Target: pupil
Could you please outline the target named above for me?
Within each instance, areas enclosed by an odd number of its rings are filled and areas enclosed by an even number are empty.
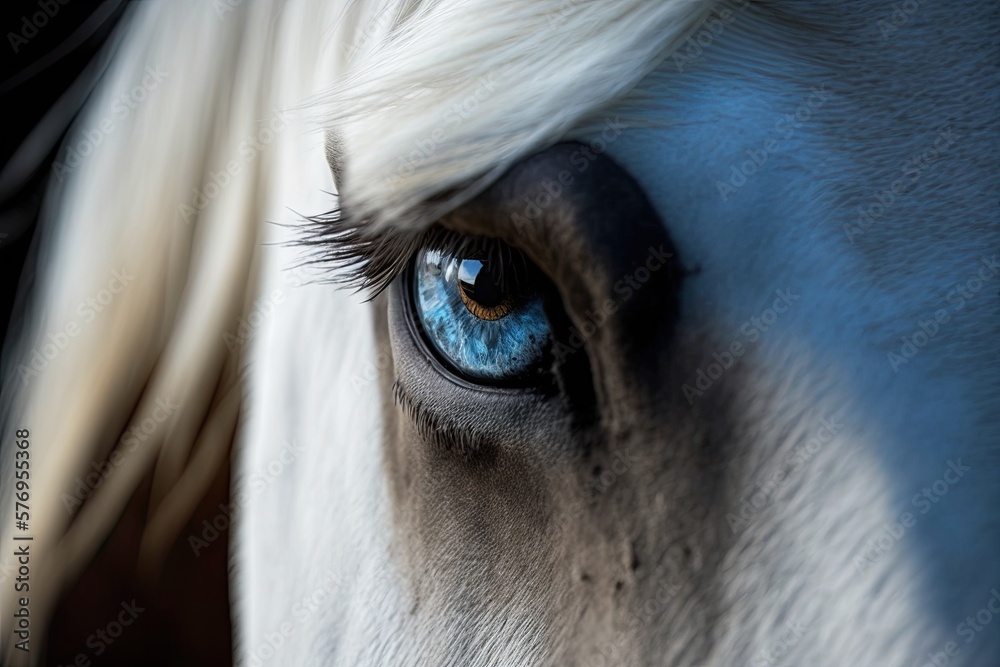
[[[487,308],[492,308],[500,305],[504,300],[504,294],[497,278],[480,260],[469,259],[460,261],[458,273],[458,280],[459,286],[467,297]]]

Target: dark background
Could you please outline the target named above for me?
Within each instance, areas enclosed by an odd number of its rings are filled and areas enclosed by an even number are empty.
[[[4,0],[0,9],[0,128],[0,342],[11,332],[11,324],[21,321],[14,307],[31,291],[36,221],[59,145],[101,71],[92,64],[128,6],[129,0]],[[46,647],[34,646],[32,650],[44,652],[46,665],[227,665],[231,664],[227,576],[228,529],[196,558],[184,538],[174,545],[155,583],[136,584],[136,556],[148,509],[149,479],[135,493],[119,522],[84,575],[67,588],[52,622]],[[229,501],[228,469],[227,465],[181,535],[201,534],[202,520],[219,514],[218,505]],[[108,627],[132,600],[143,610],[110,644],[103,643],[95,633]],[[36,133],[40,121],[76,81],[85,92],[52,122],[52,131]],[[18,148],[28,139],[40,146],[30,161],[11,162]],[[50,16],[38,16],[46,7]]]
[[[4,0],[0,13],[0,111],[3,119],[0,134],[0,283],[0,334],[6,335],[17,286],[33,236],[39,207],[57,149],[74,115],[64,116],[62,126],[44,136],[51,149],[45,154],[40,151],[36,163],[29,169],[8,169],[10,158],[44,115],[78,77],[105,41],[129,2],[122,0],[62,0]],[[38,2],[47,5],[53,16],[45,18],[43,27],[26,27],[24,21],[43,11]],[[19,38],[30,34],[35,33],[23,44]]]

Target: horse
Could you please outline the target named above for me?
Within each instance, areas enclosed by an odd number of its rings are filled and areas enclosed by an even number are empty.
[[[217,0],[145,4],[130,10],[122,45],[77,126],[100,129],[126,91],[146,91],[50,194],[36,290],[4,378],[11,393],[4,433],[30,426],[39,581],[68,581],[81,569],[144,474],[154,472],[144,557],[177,540],[197,498],[234,447],[231,577],[235,664],[350,665],[992,665],[1000,654],[998,530],[1000,425],[997,173],[989,146],[998,139],[997,5],[971,2],[597,0]],[[82,470],[121,455],[75,515],[60,500]],[[108,300],[51,356],[42,349],[91,295]],[[14,503],[7,476],[17,449],[4,438],[5,507]],[[16,530],[5,511],[4,544]]]

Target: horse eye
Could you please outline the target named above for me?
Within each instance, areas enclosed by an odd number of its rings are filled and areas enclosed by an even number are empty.
[[[539,272],[517,251],[504,245],[503,252],[478,253],[468,256],[425,247],[417,253],[412,270],[413,293],[416,318],[438,356],[459,374],[474,380],[497,382],[523,378],[542,371],[549,350],[550,327],[545,311],[545,303],[536,278]]]

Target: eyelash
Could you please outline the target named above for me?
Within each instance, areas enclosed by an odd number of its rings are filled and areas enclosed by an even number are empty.
[[[435,445],[444,450],[457,453],[468,459],[487,449],[488,443],[479,435],[467,429],[459,428],[446,419],[426,409],[408,393],[400,380],[396,378],[392,387],[393,401],[416,427],[422,439]]]
[[[401,235],[390,238],[386,234],[371,231],[368,220],[356,220],[346,216],[342,209],[335,208],[327,212],[304,217],[304,223],[299,229],[299,238],[291,243],[305,248],[310,257],[302,261],[304,265],[317,266],[325,270],[329,276],[328,281],[368,293],[369,300],[379,296],[403,270],[409,259],[419,246],[419,236]],[[386,261],[393,257],[396,261]]]
[[[437,250],[443,253],[470,256],[474,254],[498,262],[502,268],[514,254],[506,244],[492,238],[469,236],[435,225],[425,230],[406,232],[395,230],[390,233],[371,230],[367,220],[350,220],[339,207],[325,213],[305,217],[306,224],[302,226],[299,240],[294,244],[306,247],[312,255],[303,264],[321,266],[329,271],[330,281],[365,292],[370,300],[378,296],[408,267],[417,251],[423,248]]]

